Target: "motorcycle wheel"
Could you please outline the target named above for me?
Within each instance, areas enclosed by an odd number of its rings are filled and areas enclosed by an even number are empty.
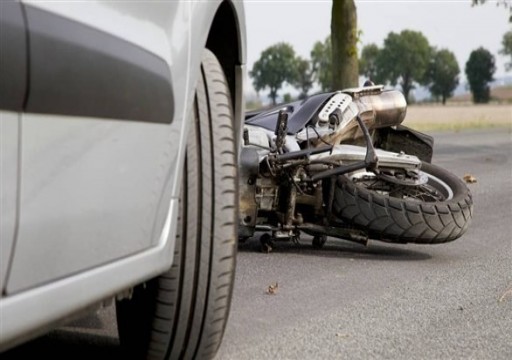
[[[371,239],[400,243],[414,243],[429,244],[449,242],[458,238],[466,232],[472,218],[473,204],[471,193],[463,181],[442,168],[428,163],[422,163],[421,170],[428,178],[428,183],[416,186],[394,184],[381,179],[370,181],[357,181],[346,176],[338,176],[333,205],[333,213],[342,220],[366,231]]]

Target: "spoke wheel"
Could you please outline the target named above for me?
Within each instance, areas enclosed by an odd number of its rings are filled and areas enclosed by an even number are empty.
[[[471,193],[463,181],[444,169],[428,163],[422,163],[421,172],[427,179],[426,183],[419,185],[403,185],[370,175],[350,177],[344,176],[338,177],[333,206],[333,213],[341,220],[367,231],[371,238],[390,242],[405,243],[409,242],[420,243],[441,243],[455,240],[465,233],[471,221],[472,216],[473,204]]]

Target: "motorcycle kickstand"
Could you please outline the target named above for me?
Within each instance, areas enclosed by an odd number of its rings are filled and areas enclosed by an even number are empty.
[[[300,245],[300,232],[298,232],[294,234],[291,238],[292,242],[296,245]]]

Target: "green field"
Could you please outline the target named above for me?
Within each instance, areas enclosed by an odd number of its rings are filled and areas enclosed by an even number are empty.
[[[463,105],[453,105],[449,104],[445,106],[437,105],[412,105],[408,107],[406,117],[403,124],[418,130],[424,130],[457,131],[462,129],[479,128],[489,128],[496,127],[505,128],[512,130],[512,104],[497,104],[475,105],[471,104]]]

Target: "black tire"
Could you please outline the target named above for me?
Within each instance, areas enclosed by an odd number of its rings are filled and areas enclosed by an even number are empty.
[[[442,184],[445,188],[436,190],[451,191],[450,196],[446,196],[446,200],[428,201],[423,201],[406,197],[402,198],[394,197],[368,189],[364,186],[355,183],[345,176],[341,176],[338,178],[333,205],[333,213],[342,220],[368,232],[370,238],[389,242],[430,244],[447,242],[455,240],[465,233],[471,221],[473,209],[473,203],[471,194],[464,182],[444,169],[428,163],[422,163],[421,171],[429,175],[429,184]]]
[[[229,313],[234,278],[236,250],[238,205],[237,174],[233,117],[229,91],[223,71],[218,61],[211,52],[205,51],[202,61],[200,78],[197,86],[187,147],[181,196],[179,222],[172,268],[162,275],[136,288],[131,299],[119,301],[117,305],[118,327],[121,345],[127,350],[128,358],[173,359],[208,359],[214,357],[220,345]]]

